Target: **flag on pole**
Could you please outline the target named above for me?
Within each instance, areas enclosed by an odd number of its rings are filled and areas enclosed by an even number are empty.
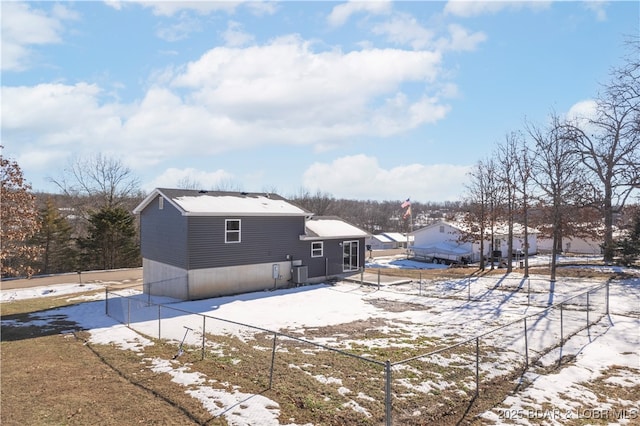
[[[411,205],[410,200],[409,198],[401,204],[401,208],[405,208],[410,206]]]
[[[403,216],[404,219],[405,217],[405,219],[409,216],[411,216],[411,206],[409,205],[406,211]]]

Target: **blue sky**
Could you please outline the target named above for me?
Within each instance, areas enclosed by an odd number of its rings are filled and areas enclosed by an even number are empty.
[[[198,182],[203,188],[277,192],[287,197],[303,190],[326,192],[338,198],[385,200],[445,201],[462,199],[467,170],[477,162],[488,157],[508,132],[524,129],[525,120],[542,124],[551,111],[565,115],[585,108],[608,78],[610,68],[621,64],[625,39],[639,34],[640,5],[637,1],[603,2],[484,2],[388,1],[178,2],[14,2],[2,1],[2,155],[16,159],[35,190],[57,191],[48,178],[59,178],[69,162],[100,153],[122,160],[139,178],[144,190],[175,186],[184,181]]]

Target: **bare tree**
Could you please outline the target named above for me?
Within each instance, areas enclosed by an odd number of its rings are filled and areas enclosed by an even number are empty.
[[[515,187],[520,195],[520,206],[523,228],[524,250],[524,276],[529,277],[529,218],[530,196],[531,198],[530,188],[533,180],[532,175],[533,167],[532,165],[531,152],[523,136],[522,143],[519,148],[519,154],[515,160],[516,172],[520,183]]]
[[[512,273],[514,226],[518,194],[517,187],[519,184],[519,177],[517,165],[519,153],[519,147],[522,143],[522,139],[514,132],[506,134],[504,143],[498,145],[496,154],[497,160],[496,164],[498,173],[502,178],[504,191],[505,217],[507,228],[507,273]]]
[[[553,283],[556,279],[557,255],[561,249],[562,233],[565,222],[568,218],[571,209],[581,197],[584,184],[584,174],[581,169],[582,163],[580,155],[571,142],[571,135],[565,132],[566,128],[565,123],[561,122],[557,115],[553,114],[551,118],[551,124],[546,130],[531,124],[527,126],[529,134],[535,143],[535,154],[532,165],[533,172],[532,177],[540,192],[540,198],[544,204],[551,206],[551,234],[553,242],[550,279]]]
[[[203,189],[203,188],[202,184],[198,181],[185,176],[178,181],[176,185],[176,188],[183,189],[196,190]]]
[[[489,225],[490,227],[491,204],[489,200],[489,192],[490,170],[485,162],[479,161],[474,167],[468,175],[469,179],[466,185],[466,201],[467,209],[464,216],[464,222],[466,226],[466,230],[460,234],[460,240],[464,242],[479,242],[480,250],[480,261],[479,270],[485,270],[485,242]]]
[[[132,171],[119,160],[100,154],[88,157],[77,157],[73,159],[65,170],[61,178],[56,179],[50,178],[64,193],[74,199],[85,199],[92,208],[108,208],[119,207],[139,195],[139,179],[133,175]]]
[[[594,178],[589,181],[591,189],[591,203],[601,211],[604,221],[604,261],[609,262],[613,261],[615,245],[613,239],[614,215],[620,212],[633,190],[640,186],[640,59],[640,41],[631,44],[632,52],[626,65],[613,70],[611,82],[605,85],[603,93],[596,100],[597,105],[595,117],[589,118],[587,124],[571,123],[567,127],[584,163]]]
[[[292,201],[301,207],[319,216],[327,215],[331,213],[331,208],[335,201],[335,200],[329,193],[324,193],[319,190],[314,194],[311,194],[309,190],[302,188],[297,192],[299,193],[292,197]]]
[[[496,242],[496,228],[503,214],[503,210],[505,199],[505,185],[501,182],[495,158],[491,158],[485,162],[486,174],[486,197],[488,204],[488,217],[490,241],[491,263],[491,269],[494,269],[497,256],[495,255],[502,250],[498,250],[500,242]]]

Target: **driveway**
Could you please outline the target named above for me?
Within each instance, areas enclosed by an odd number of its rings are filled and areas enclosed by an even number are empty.
[[[18,289],[45,286],[57,284],[90,283],[113,282],[128,283],[132,284],[142,280],[142,268],[132,268],[130,269],[125,269],[98,271],[89,271],[80,273],[73,273],[54,275],[33,277],[29,279],[2,280],[0,283],[0,290]]]

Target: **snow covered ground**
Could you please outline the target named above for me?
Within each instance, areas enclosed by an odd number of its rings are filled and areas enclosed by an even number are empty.
[[[381,334],[401,333],[401,337],[363,340],[356,335],[304,337],[315,342],[348,351],[356,345],[366,344],[370,347],[408,345],[412,338],[427,337],[453,343],[492,331],[481,339],[488,352],[508,342],[509,349],[488,353],[479,368],[485,378],[497,374],[509,363],[522,362],[523,342],[522,318],[528,317],[528,347],[531,355],[540,354],[537,367],[529,370],[523,378],[530,384],[480,416],[489,424],[561,425],[571,418],[589,424],[591,420],[624,425],[640,424],[640,270],[625,270],[633,278],[612,282],[609,288],[609,315],[605,315],[605,287],[593,292],[590,299],[580,296],[567,303],[563,318],[565,331],[576,332],[562,347],[547,351],[559,338],[557,326],[561,310],[544,311],[549,304],[566,300],[605,282],[564,279],[556,281],[551,298],[548,283],[542,276],[523,281],[518,275],[406,284],[379,289],[346,282],[329,285],[319,285],[188,302],[171,303],[170,307],[197,314],[173,313],[162,319],[161,337],[179,342],[184,338],[186,326],[196,330],[187,336],[186,344],[199,345],[202,334],[202,315],[259,326],[263,329],[290,334],[312,329],[361,321],[374,323]],[[101,288],[96,285],[71,284],[2,292],[2,303],[25,298],[69,294],[72,300],[85,303],[38,313],[30,325],[46,324],[54,316],[63,315],[91,333],[91,343],[113,343],[125,350],[139,351],[153,343],[140,334],[156,336],[158,331],[157,307],[137,310],[133,317],[125,315],[125,302],[148,299],[132,289],[127,292],[133,299],[124,299],[115,315],[132,322],[129,328],[105,314],[104,292],[85,297],[79,293]],[[243,393],[241,389],[226,391],[212,386],[202,374],[191,370],[179,360],[150,359],[144,364],[158,372],[167,373],[214,415],[222,415],[232,425],[280,425],[278,403],[264,396]],[[392,359],[398,379],[393,391],[430,392],[437,383],[401,382],[402,371],[412,367]],[[216,321],[215,332],[249,341],[257,331],[229,322]],[[394,268],[426,268],[430,265],[397,258],[377,259],[369,265]],[[341,386],[339,393],[353,396],[347,407],[367,415],[360,402],[371,396]],[[576,358],[561,369],[545,370],[566,353]],[[584,330],[584,304],[591,304],[591,321],[600,321]],[[453,358],[434,354],[428,360],[446,366]],[[340,379],[329,376],[316,376],[319,382],[340,385]],[[412,309],[389,309],[393,306],[408,306]],[[623,390],[601,393],[602,388]],[[170,301],[154,299],[155,304]],[[393,330],[394,324],[402,330]]]

